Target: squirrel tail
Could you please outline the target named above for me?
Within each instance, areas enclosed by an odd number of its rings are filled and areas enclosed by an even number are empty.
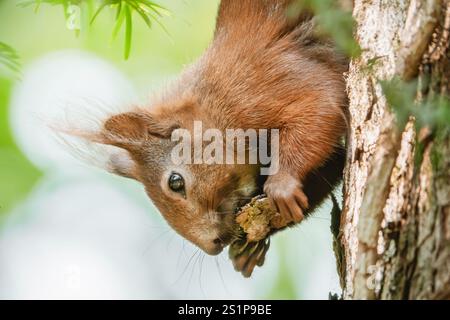
[[[298,7],[298,1],[291,0],[222,0],[219,7],[216,29],[215,33],[216,37],[224,32],[231,34],[236,34],[252,36],[259,35],[271,35],[274,37],[288,33],[301,23],[309,20],[313,17],[313,13],[309,10]]]

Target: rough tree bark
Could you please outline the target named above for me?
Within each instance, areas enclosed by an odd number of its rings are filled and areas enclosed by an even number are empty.
[[[339,263],[344,299],[450,299],[450,141],[449,136],[423,127],[417,132],[412,117],[405,127],[400,128],[382,92],[380,80],[390,80],[397,75],[406,81],[419,78],[418,100],[431,95],[448,95],[450,90],[450,51],[449,47],[450,21],[450,0],[355,0],[353,15],[356,21],[356,38],[362,49],[362,55],[352,61],[347,77],[351,128],[348,138],[348,153],[344,179],[344,203],[341,217],[339,238],[344,259]]]

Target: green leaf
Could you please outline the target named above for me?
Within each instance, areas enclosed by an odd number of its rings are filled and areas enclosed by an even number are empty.
[[[126,1],[128,5],[132,7],[141,17],[147,25],[150,29],[152,25],[152,24],[150,19],[148,13],[132,1]]]
[[[131,49],[132,31],[132,14],[129,6],[128,5],[124,5],[125,17],[126,26],[125,27],[125,38],[124,59],[128,60],[130,53]]]
[[[119,2],[118,5],[116,15],[116,21],[118,20],[120,15],[122,11],[121,8],[122,10],[122,2]]]
[[[125,19],[125,11],[123,10],[121,10],[121,5],[118,9],[118,13],[115,24],[112,34],[111,39],[111,41],[115,39],[116,39],[117,35],[121,28]]]
[[[106,6],[110,4],[111,3],[103,3],[96,11],[90,21],[91,26],[92,25],[97,17]]]

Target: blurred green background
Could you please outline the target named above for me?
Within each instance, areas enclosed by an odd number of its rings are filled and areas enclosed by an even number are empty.
[[[218,0],[166,0],[157,2],[167,8],[171,14],[160,19],[167,32],[156,23],[150,28],[134,13],[131,54],[128,60],[124,60],[124,30],[120,31],[116,39],[111,40],[111,34],[115,24],[115,11],[108,7],[103,10],[93,24],[89,26],[89,19],[93,16],[98,2],[94,0],[83,2],[81,13],[81,30],[79,34],[67,28],[63,5],[54,6],[43,3],[37,12],[34,6],[18,7],[18,3],[24,1],[4,0],[0,2],[0,41],[13,47],[20,56],[21,72],[17,73],[0,66],[0,224],[0,258],[8,259],[8,248],[15,252],[14,241],[8,240],[11,234],[19,239],[32,234],[28,231],[14,229],[9,221],[18,216],[22,224],[39,230],[42,226],[34,224],[36,217],[44,213],[33,207],[32,192],[39,184],[45,185],[47,174],[34,166],[17,145],[13,136],[10,118],[10,103],[15,87],[20,85],[28,66],[47,54],[61,50],[74,49],[90,52],[111,64],[127,77],[140,95],[144,96],[164,86],[168,79],[175,77],[185,65],[191,62],[202,53],[212,38]],[[225,284],[229,282],[232,276],[237,284],[224,295],[192,294],[177,295],[165,293],[165,285],[149,287],[140,297],[193,298],[235,297],[284,299],[317,298],[327,299],[329,291],[336,292],[338,288],[333,255],[331,251],[331,236],[329,232],[329,203],[322,210],[298,228],[275,237],[265,266],[250,280],[245,280],[234,274],[226,257],[219,260],[231,270],[223,276]],[[40,298],[39,293],[25,294],[27,281],[19,289],[13,284],[25,276],[19,272],[21,262],[9,266],[12,271],[4,274],[13,285],[0,288],[0,297],[13,298],[17,297]],[[141,190],[132,184],[126,191],[131,194],[130,198],[141,204],[147,201]],[[41,296],[50,298],[67,297],[91,297],[88,292],[83,291],[74,296],[67,296],[54,289],[51,294]],[[54,191],[54,186],[38,194],[41,202]],[[122,186],[122,181],[102,176],[103,181]],[[191,284],[191,278],[186,286],[202,287],[202,271],[200,266],[199,284]],[[23,214],[24,210],[20,210],[29,203],[32,213]],[[236,290],[249,287],[249,291],[240,296]],[[146,209],[152,210],[150,220],[157,216],[155,210],[143,204]],[[165,294],[145,294],[153,288]],[[210,281],[207,273],[203,277],[204,287]],[[138,281],[122,276],[120,281],[127,282]],[[124,293],[120,298],[135,297],[132,293],[128,296]],[[32,258],[24,257],[25,261],[33,263]],[[0,282],[3,269],[0,261]],[[146,262],[150,273],[152,265]],[[184,261],[188,268],[190,262]],[[127,270],[124,274],[134,273]],[[159,218],[158,223],[165,224]],[[96,298],[103,297],[100,293]],[[61,185],[67,182],[59,181]],[[170,242],[165,245],[170,248]],[[36,272],[35,277],[41,276]]]

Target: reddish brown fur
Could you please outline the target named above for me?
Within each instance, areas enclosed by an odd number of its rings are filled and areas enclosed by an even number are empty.
[[[172,169],[168,158],[173,144],[167,137],[173,129],[179,127],[192,130],[193,120],[202,120],[204,128],[254,128],[275,128],[280,130],[280,172],[268,178],[263,187],[275,207],[285,216],[298,223],[307,208],[317,206],[339,180],[344,156],[339,152],[340,141],[346,129],[346,98],[343,74],[347,67],[346,59],[337,53],[331,42],[314,34],[314,19],[308,11],[288,19],[286,13],[290,0],[221,0],[214,40],[202,57],[185,71],[171,91],[159,102],[155,102],[152,110],[144,108],[110,118],[104,125],[103,142],[128,150],[135,163],[131,168],[122,168],[113,171],[140,181],[145,185],[147,192],[169,223],[181,234],[208,252],[214,254],[220,251],[233,235],[234,216],[231,210],[262,190],[257,167],[249,165],[193,165]],[[167,190],[167,173],[171,170],[181,170],[188,186],[186,199]]]

